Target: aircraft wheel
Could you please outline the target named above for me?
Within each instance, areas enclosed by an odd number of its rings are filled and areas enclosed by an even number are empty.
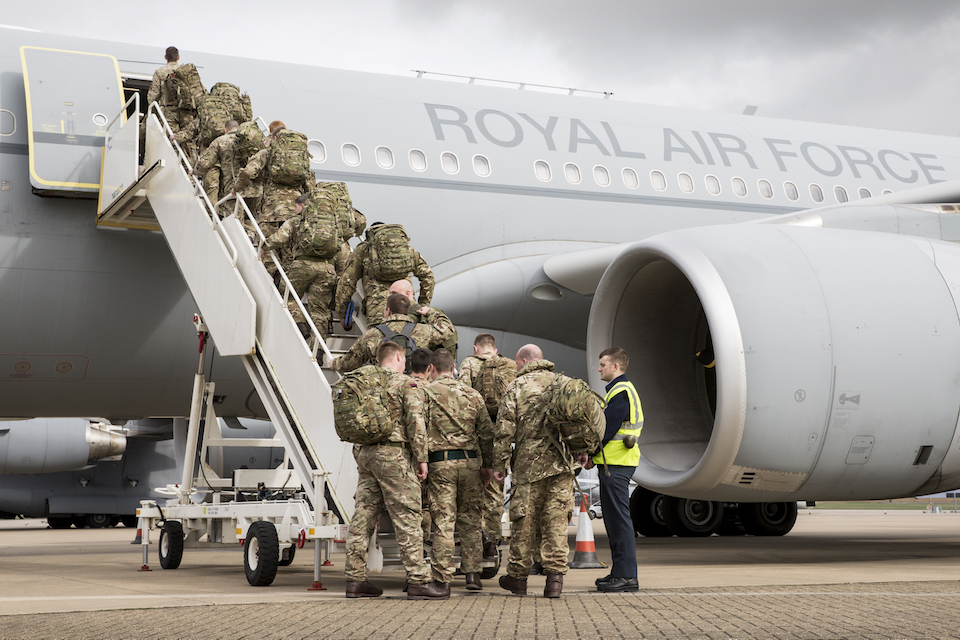
[[[498,549],[494,567],[482,567],[479,575],[481,579],[488,580],[494,578],[498,573],[501,566],[502,558],[502,551]]]
[[[668,537],[672,534],[664,522],[663,515],[664,496],[641,487],[637,487],[630,499],[630,513],[634,528],[636,532],[646,537]]]
[[[107,528],[112,526],[112,516],[105,514],[89,514],[83,517],[87,526],[94,529]]]
[[[281,552],[281,556],[278,562],[278,566],[289,566],[293,562],[297,548],[296,544],[292,544]]]
[[[88,526],[86,521],[85,516],[75,515],[71,517],[71,523],[78,529],[82,529]]]
[[[159,546],[159,558],[160,564],[163,569],[177,569],[181,564],[184,546],[184,536],[181,522],[175,521],[165,521],[160,533]]]
[[[135,515],[122,515],[118,517],[120,521],[126,528],[137,528],[138,524],[138,517]]]
[[[791,530],[795,524],[798,510],[796,502],[772,502],[770,503],[740,503],[738,509],[741,523],[748,534],[759,536],[783,536]]]
[[[244,549],[244,566],[248,583],[253,586],[269,586],[275,578],[279,562],[280,551],[278,538],[275,526],[271,522],[261,521],[256,521],[249,527]]]
[[[703,500],[696,500],[677,498],[665,496],[663,502],[663,514],[665,523],[668,529],[674,534],[681,537],[707,537],[718,531],[723,521],[723,503]]]
[[[49,526],[53,529],[66,529],[70,528],[73,522],[71,517],[48,517],[47,520]]]

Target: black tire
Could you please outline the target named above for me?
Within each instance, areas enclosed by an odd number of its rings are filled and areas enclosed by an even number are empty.
[[[274,581],[279,563],[280,550],[277,532],[275,527],[272,523],[265,521],[255,521],[249,528],[244,547],[244,563],[245,573],[249,584],[253,586],[268,586]]]
[[[70,528],[73,522],[72,518],[68,516],[64,517],[58,517],[52,516],[47,518],[48,524],[52,529],[66,529]]]
[[[112,516],[105,514],[87,514],[84,518],[86,525],[91,528],[96,529],[108,528],[113,526]]]
[[[664,522],[671,533],[680,537],[707,537],[718,531],[723,521],[723,503],[700,500],[685,499],[666,496],[663,502],[663,510]]]
[[[668,537],[672,535],[664,522],[662,510],[665,496],[638,486],[630,498],[630,513],[634,528],[637,533],[646,537]]]
[[[135,515],[122,515],[118,517],[120,521],[126,528],[137,528],[139,523],[138,522],[138,517]]]
[[[796,502],[772,502],[770,503],[740,503],[738,509],[741,523],[748,534],[759,536],[783,536],[791,530],[795,524],[798,510]]]
[[[297,548],[296,544],[292,544],[285,549],[285,553],[281,553],[280,559],[278,561],[278,566],[289,566],[293,562],[296,552]]]
[[[174,521],[165,521],[160,533],[159,546],[159,558],[160,564],[163,569],[177,569],[181,564],[184,546],[184,536],[181,522]]]
[[[479,575],[481,579],[488,580],[494,578],[498,574],[502,561],[502,551],[498,549],[497,556],[494,567],[482,567]]]
[[[733,504],[724,506],[724,519],[716,533],[720,536],[728,537],[735,536],[743,536],[747,533],[740,521],[738,511]]]
[[[78,529],[82,529],[88,527],[85,516],[79,515],[75,515],[71,517],[71,523]]]

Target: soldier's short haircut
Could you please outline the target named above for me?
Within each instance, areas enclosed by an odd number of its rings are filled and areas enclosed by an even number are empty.
[[[600,358],[607,357],[610,362],[618,364],[621,372],[626,372],[629,364],[628,353],[623,349],[619,347],[610,347],[601,352],[599,356]]]
[[[541,349],[535,344],[527,344],[520,348],[517,355],[517,361],[524,359],[531,362],[543,359],[543,354]]]
[[[376,356],[378,364],[382,366],[386,361],[393,357],[394,354],[398,352],[405,356],[405,349],[396,343],[391,341],[384,341],[378,347]]]
[[[282,121],[276,120],[270,123],[269,128],[269,134],[271,135],[275,134],[279,130],[285,128],[285,124]]]
[[[295,201],[295,204],[305,204],[309,198],[309,194],[305,193],[297,197]]]
[[[416,373],[425,373],[433,357],[433,352],[425,348],[418,348],[412,352],[410,358],[410,364],[411,372]]]
[[[494,348],[496,347],[495,339],[494,336],[488,333],[481,333],[476,336],[474,343],[475,346],[482,346]]]
[[[454,369],[455,363],[453,356],[450,351],[444,348],[439,348],[432,354],[431,363],[439,373],[452,373]]]
[[[171,46],[166,49],[165,54],[165,59],[170,62],[176,61],[179,57],[179,52],[177,48],[173,46]]]
[[[233,131],[239,127],[239,123],[235,120],[231,119],[225,123],[224,128],[228,131]]]
[[[394,315],[398,314],[403,315],[408,313],[412,302],[403,294],[396,293],[388,295],[386,307]]]

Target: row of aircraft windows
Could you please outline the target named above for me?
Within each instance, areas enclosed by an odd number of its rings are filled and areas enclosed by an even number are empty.
[[[375,160],[382,169],[394,169],[396,162],[393,151],[389,147],[380,146],[375,149]],[[357,167],[361,162],[361,151],[356,145],[348,143],[341,146],[341,156],[345,164]],[[409,165],[414,171],[423,172],[428,168],[427,157],[423,151],[413,148],[408,154]],[[440,165],[447,174],[457,174],[460,170],[460,161],[454,153],[444,151],[440,159]],[[472,156],[473,171],[480,177],[491,176],[491,164],[488,158],[480,154]],[[580,167],[573,163],[566,163],[563,167],[563,176],[570,184],[580,184],[583,178]],[[552,167],[545,161],[539,160],[534,163],[534,174],[541,182],[550,182],[553,178]],[[326,148],[321,141],[311,140],[308,145],[313,162],[321,163],[327,160]],[[600,164],[593,167],[593,177],[597,185],[604,187],[610,186],[612,182],[609,170]],[[634,190],[640,186],[640,178],[636,171],[630,168],[624,168],[621,173],[624,186]],[[650,174],[651,186],[658,191],[665,191],[668,187],[667,177],[660,170],[652,170]],[[694,193],[696,183],[690,174],[682,172],[677,175],[678,186],[684,193]],[[721,181],[715,176],[708,175],[704,177],[706,192],[717,197],[722,191]],[[731,181],[731,188],[734,194],[740,197],[748,196],[748,185],[741,177],[733,177]],[[783,184],[783,193],[789,201],[799,201],[800,191],[795,183],[786,180]],[[775,195],[773,185],[766,178],[757,181],[758,192],[765,199],[772,199]],[[808,186],[811,199],[817,203],[823,203],[826,197],[820,185],[812,183]],[[837,203],[847,202],[850,198],[845,188],[836,185],[833,189]],[[872,194],[867,188],[860,188],[857,193],[860,199],[870,198]],[[882,194],[889,194],[891,190],[883,190]]]

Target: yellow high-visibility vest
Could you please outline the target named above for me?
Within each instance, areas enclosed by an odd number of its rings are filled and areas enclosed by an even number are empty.
[[[619,393],[626,392],[629,404],[629,410],[628,421],[623,422],[616,434],[603,448],[602,454],[598,454],[593,457],[594,464],[603,464],[605,459],[606,464],[625,466],[635,466],[639,464],[640,458],[640,450],[638,444],[631,448],[625,447],[623,443],[624,437],[630,435],[639,437],[643,424],[643,415],[639,396],[633,384],[628,381],[621,381],[614,385],[607,393],[604,399],[606,403]]]

